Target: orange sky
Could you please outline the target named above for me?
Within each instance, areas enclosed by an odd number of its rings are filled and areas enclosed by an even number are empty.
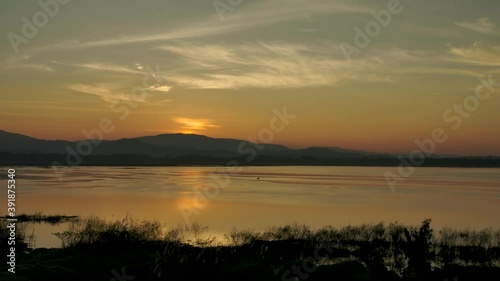
[[[271,142],[293,147],[330,146],[380,152],[410,152],[416,148],[415,140],[429,138],[434,128],[442,128],[449,138],[435,152],[471,155],[500,155],[500,102],[498,86],[483,81],[500,81],[500,29],[496,13],[500,6],[495,0],[470,3],[407,2],[375,36],[360,35],[368,23],[377,24],[371,12],[386,9],[386,1],[294,1],[256,1],[240,6],[223,18],[209,5],[196,4],[190,1],[173,4],[166,1],[145,5],[138,3],[120,3],[120,11],[95,0],[89,0],[91,4],[71,3],[31,38],[21,43],[12,40],[13,36],[24,36],[21,18],[40,10],[35,2],[3,3],[0,31],[10,36],[0,42],[0,100],[3,106],[0,115],[0,129],[46,139],[80,140],[85,137],[81,131],[98,129],[102,118],[109,118],[116,129],[103,137],[110,139],[179,132],[200,134],[220,138],[247,139],[270,127],[274,109],[286,109],[295,116],[283,130],[274,133]],[[370,42],[365,46],[359,43],[362,37]],[[344,46],[352,46],[351,53],[347,54]],[[475,94],[480,86],[481,99]]]

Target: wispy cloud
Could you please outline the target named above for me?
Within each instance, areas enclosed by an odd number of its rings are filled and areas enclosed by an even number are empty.
[[[446,53],[435,51],[409,50],[398,48],[373,48],[369,50],[362,56],[348,63],[340,52],[335,51],[334,44],[327,44],[306,45],[283,42],[256,42],[236,45],[191,44],[187,43],[161,46],[157,48],[172,53],[177,57],[181,58],[191,66],[188,72],[172,73],[162,78],[173,84],[182,87],[194,89],[228,89],[251,88],[295,88],[329,86],[342,86],[350,82],[372,82],[395,83],[401,75],[416,74],[435,74],[465,76],[477,76],[478,72],[473,69],[463,67],[456,64],[499,65],[500,47],[485,47],[478,43],[472,48],[453,48]]]
[[[250,23],[255,20],[262,21],[266,24],[301,19],[310,22],[315,21],[311,18],[319,14],[341,14],[364,13],[369,13],[371,8],[357,4],[351,1],[335,0],[318,0],[314,1],[302,0],[297,0],[293,1],[287,0],[275,0],[271,1],[265,0],[260,1],[252,1],[237,11],[229,15],[224,22],[245,22]]]
[[[454,28],[447,26],[443,26],[435,25],[427,23],[427,24],[420,22],[402,22],[399,26],[400,31],[408,31],[413,33],[422,34],[426,36],[432,35],[433,36],[438,36],[441,38],[448,37],[453,38],[457,37],[461,37],[464,35],[458,31]]]
[[[481,33],[486,34],[492,34],[490,35],[497,34],[498,36],[499,32],[495,29],[495,24],[488,18],[484,17],[478,19],[474,21],[470,21],[456,22],[455,24],[462,27]]]
[[[181,58],[193,66],[189,73],[173,73],[163,78],[168,81],[184,87],[198,89],[232,89],[249,87],[262,88],[291,88],[338,85],[351,80],[376,81],[387,81],[387,76],[377,75],[374,70],[378,68],[382,62],[370,59],[347,62],[341,53],[336,51],[329,46],[315,47],[284,42],[267,43],[263,42],[236,45],[199,45],[187,43],[161,46],[157,48],[170,52]]]
[[[216,128],[220,128],[220,126],[215,124],[213,120],[208,119],[190,118],[181,117],[177,117],[172,120],[179,125],[180,125],[180,129],[182,133],[190,134],[208,130],[209,129]]]
[[[185,24],[174,26],[167,31],[147,34],[142,33],[135,35],[119,36],[106,39],[82,41],[80,40],[71,40],[40,48],[35,52],[40,52],[61,49],[101,47],[129,44],[146,43],[162,41],[183,40],[225,34],[239,31],[255,27],[304,18],[305,14],[310,21],[310,15],[319,14],[358,13],[369,13],[369,8],[344,1],[332,1],[328,0],[310,1],[301,0],[297,1],[280,0],[270,1],[257,1],[242,7],[228,17],[222,24],[214,11],[212,15],[190,23],[188,28]]]
[[[162,33],[156,33],[147,35],[125,36],[101,40],[89,41],[83,42],[77,41],[68,42],[48,47],[53,49],[78,48],[101,47],[137,43],[142,43],[160,41],[173,40],[186,39],[226,33],[236,30],[242,27],[236,25],[232,26],[222,25],[218,25],[182,28],[174,31]]]
[[[151,86],[146,89],[149,90],[161,92],[169,92],[172,88],[172,87],[165,85],[160,85],[158,86],[154,85],[156,86]]]
[[[67,86],[67,88],[77,92],[93,95],[99,97],[103,100],[109,102],[113,102],[123,100],[129,100],[131,96],[120,93],[115,92],[109,85],[103,85],[105,84],[97,85],[75,84]]]
[[[45,64],[40,64],[24,63],[26,64],[7,65],[4,67],[7,69],[18,68],[29,69],[37,71],[46,72],[53,72],[55,71],[54,68]]]
[[[144,71],[131,69],[131,68],[118,65],[111,64],[93,63],[86,63],[84,64],[75,64],[74,66],[100,71],[106,71],[124,73],[136,74],[140,74],[144,73]]]
[[[109,63],[90,62],[88,63],[65,63],[53,60],[52,62],[61,65],[80,68],[87,69],[95,71],[114,72],[120,73],[139,74],[143,74],[144,72],[143,70],[137,67],[137,65],[134,66],[136,69],[130,67]]]
[[[74,91],[90,95],[96,96],[107,102],[128,101],[152,104],[156,105],[154,104],[169,102],[172,100],[167,99],[162,95],[146,95],[144,96],[140,95],[140,98],[134,96],[130,94],[126,94],[127,92],[131,92],[131,90],[124,90],[117,85],[113,84],[99,84],[91,85],[78,83],[69,85],[66,88]],[[172,87],[165,85],[159,85],[154,85],[147,88],[143,88],[146,92],[150,94],[153,92],[161,92],[165,93],[170,91]]]
[[[135,63],[135,68],[139,70],[144,70],[144,66],[140,63]]]
[[[474,43],[471,47],[466,48],[460,47],[452,47],[449,52],[453,56],[448,59],[457,62],[471,64],[481,66],[500,66],[500,45],[489,45],[483,42],[479,41]]]
[[[28,54],[24,54],[18,55],[11,56],[0,62],[0,71],[9,71],[13,69],[18,69],[33,70],[39,72],[54,72],[55,70],[52,63],[44,61],[44,62],[32,60],[32,56]]]

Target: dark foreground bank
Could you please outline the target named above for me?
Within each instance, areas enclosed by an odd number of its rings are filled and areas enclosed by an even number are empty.
[[[304,225],[289,225],[270,228],[264,231],[233,231],[224,236],[227,243],[216,242],[213,237],[201,235],[206,228],[196,224],[186,227],[174,229],[165,232],[158,222],[137,222],[127,219],[110,223],[94,217],[73,222],[67,232],[57,234],[64,244],[62,249],[29,249],[19,241],[16,257],[16,274],[8,272],[9,265],[4,262],[0,267],[0,280],[104,280],[108,281],[141,280],[370,280],[487,280],[500,276],[500,232],[495,230],[461,231],[443,229],[435,234],[428,219],[419,227],[403,226],[395,223],[387,225],[382,224],[353,226],[338,228],[329,227],[313,230]],[[2,254],[8,251],[6,244],[2,241]]]

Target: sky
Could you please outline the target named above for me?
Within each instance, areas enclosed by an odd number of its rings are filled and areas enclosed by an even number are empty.
[[[106,140],[167,133],[195,133],[217,138],[255,139],[258,143],[272,142],[295,148],[314,146],[328,146],[379,152],[408,153],[418,148],[416,142],[432,138],[436,128],[444,132],[447,141],[436,142],[436,152],[466,155],[500,155],[500,89],[500,58],[500,2],[495,0],[287,0],[152,0],[148,1],[100,0],[61,0],[21,1],[0,1],[0,84],[0,100],[3,105],[0,115],[0,129],[46,139],[80,140],[86,138],[82,131],[100,130],[103,119],[112,122],[113,130],[102,134]],[[282,130],[272,130],[272,137],[264,137],[277,111],[294,115]]]

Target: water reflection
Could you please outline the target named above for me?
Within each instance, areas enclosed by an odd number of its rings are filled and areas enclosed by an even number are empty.
[[[103,218],[120,219],[128,215],[138,219],[156,219],[170,227],[185,223],[178,205],[185,205],[201,211],[191,219],[209,227],[210,231],[225,233],[235,227],[256,229],[293,222],[304,223],[315,227],[385,221],[418,224],[425,218],[433,218],[433,226],[470,227],[500,227],[500,221],[494,216],[500,212],[500,169],[420,168],[392,193],[383,175],[388,168],[382,167],[244,167],[240,173],[231,176],[227,185],[206,204],[193,199],[203,187],[215,183],[213,176],[224,175],[225,167],[77,167],[68,169],[64,175],[64,181],[59,181],[51,168],[27,167],[17,167],[18,213],[32,213],[41,211],[45,214],[60,214],[84,216],[94,215]],[[61,242],[51,233],[61,231],[64,225],[58,225],[56,230],[44,225],[33,225],[37,238],[37,247],[56,246]],[[5,202],[5,193],[0,199]]]

